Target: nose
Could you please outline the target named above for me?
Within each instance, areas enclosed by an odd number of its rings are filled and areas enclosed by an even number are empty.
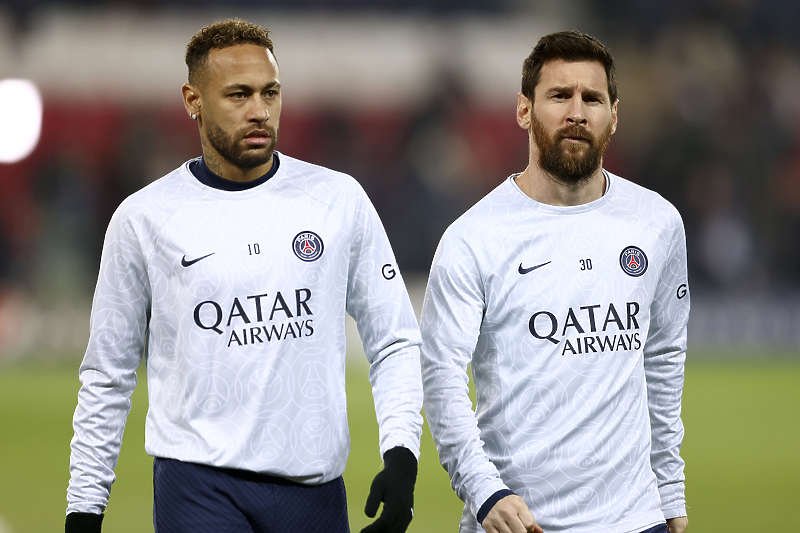
[[[257,96],[252,99],[252,104],[250,107],[249,117],[252,122],[266,122],[270,117],[269,109],[267,103],[263,97]]]
[[[571,124],[582,125],[586,125],[587,121],[584,112],[583,106],[583,102],[581,98],[573,97],[570,103],[570,107],[568,111],[567,122]]]

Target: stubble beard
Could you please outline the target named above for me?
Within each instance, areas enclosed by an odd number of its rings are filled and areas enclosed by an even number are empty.
[[[244,147],[240,144],[246,132],[239,136],[235,134],[229,134],[214,122],[206,118],[206,131],[209,144],[216,150],[223,159],[242,169],[251,169],[256,168],[269,162],[274,152],[278,137],[278,130],[265,124],[251,129],[262,129],[268,132],[271,140],[264,148],[254,148]]]
[[[613,130],[613,122],[609,121],[608,126],[599,137],[595,137],[584,128],[576,125],[568,126],[555,132],[552,137],[548,136],[543,123],[533,114],[532,119],[532,132],[535,143],[539,150],[539,167],[559,181],[568,184],[576,184],[589,178],[601,167],[603,155],[609,143]],[[565,137],[577,137],[585,139],[587,146],[566,141]]]

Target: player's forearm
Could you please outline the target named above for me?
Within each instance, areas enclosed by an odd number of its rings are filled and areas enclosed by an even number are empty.
[[[676,422],[668,427],[657,427],[652,434],[652,443],[650,459],[653,470],[656,475],[661,502],[661,508],[667,517],[682,516],[686,515],[684,462],[679,454],[683,437],[683,426],[679,418]]]
[[[97,515],[102,514],[106,509],[108,502],[108,496],[110,489],[110,484],[107,488],[96,483],[80,483],[71,481],[67,493],[68,506],[66,511],[68,514],[73,513],[87,513]]]
[[[444,419],[437,417],[435,409],[426,406],[426,416],[430,426],[436,425],[438,435],[435,439],[440,461],[450,476],[451,485],[458,496],[469,505],[473,513],[477,513],[478,509],[496,492],[508,488],[499,475],[497,469],[484,452],[477,428],[469,426],[466,420],[451,416]],[[451,397],[448,408],[452,411],[460,407]],[[450,426],[447,431],[440,430],[443,425]]]
[[[432,358],[428,347],[423,347],[425,354],[422,358],[424,401],[426,417],[438,451],[439,459],[451,478],[451,484],[457,495],[469,504],[474,514],[497,491],[508,488],[502,481],[496,468],[484,451],[471,401],[468,394],[468,379],[465,369],[456,362],[448,362]]]
[[[68,490],[69,512],[101,513],[107,506],[111,485],[115,479],[114,470],[118,460],[126,418],[130,409],[130,397],[137,381],[134,372],[120,373],[104,368],[84,363],[80,375],[83,384],[78,395],[78,402],[73,419],[74,436],[71,442],[70,469],[71,477]]]
[[[71,477],[68,490],[69,512],[101,513],[107,506],[111,485],[115,479],[114,471],[119,455],[124,427],[131,404],[130,399],[137,382],[135,371],[141,361],[146,320],[144,306],[138,312],[130,304],[122,308],[133,313],[127,314],[105,306],[104,302],[116,297],[107,287],[99,284],[92,311],[91,332],[86,354],[79,370],[79,376],[82,384],[73,418],[74,435],[71,444],[70,469]],[[125,335],[110,331],[111,324],[117,324]],[[108,321],[109,316],[115,317],[118,321]]]
[[[675,345],[656,354],[651,354],[646,359],[646,375],[651,432],[651,445],[650,462],[657,479],[661,502],[662,511],[672,517],[685,515],[684,468],[685,464],[680,454],[684,431],[681,415],[682,391],[683,390],[685,350],[679,341]]]
[[[421,361],[425,412],[439,455],[440,461],[450,475],[451,484],[457,495],[469,505],[474,514],[493,493],[506,488],[495,466],[484,451],[476,418],[469,395],[467,369],[476,347],[485,308],[480,277],[473,268],[465,272],[459,268],[475,263],[473,259],[460,263],[458,268],[446,264],[454,254],[445,235],[441,243],[432,267],[424,304],[421,325],[423,342]]]
[[[661,499],[661,509],[666,519],[678,517],[682,517],[687,515],[687,511],[685,495],[685,486],[683,482],[674,482],[662,485],[659,485],[659,492]]]
[[[400,446],[411,450],[418,458],[423,419],[421,415],[422,403],[422,392],[419,362],[419,350],[416,344],[402,343],[402,346],[376,359],[370,367],[370,380],[372,384],[376,414],[379,427],[380,453],[384,454],[389,449]]]

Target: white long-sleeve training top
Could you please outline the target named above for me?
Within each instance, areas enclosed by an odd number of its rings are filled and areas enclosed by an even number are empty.
[[[92,310],[90,341],[79,373],[82,383],[74,416],[67,511],[101,513],[107,504],[137,370],[145,351],[149,399],[145,448],[149,455],[270,474],[309,484],[323,483],[342,475],[349,450],[345,392],[345,311],[355,318],[370,366],[370,377],[380,431],[380,453],[400,445],[419,455],[422,397],[419,364],[419,329],[401,276],[379,217],[359,184],[349,176],[276,153],[277,170],[271,178],[247,190],[223,190],[201,183],[186,164],[126,199],[115,212],[107,231]]]
[[[561,208],[536,202],[522,192],[511,176],[461,217],[444,234],[433,262],[422,315],[422,364],[425,410],[442,463],[449,473],[456,493],[466,502],[460,531],[482,531],[475,517],[482,504],[497,491],[508,487],[524,499],[545,532],[635,532],[685,513],[683,462],[679,455],[684,430],[680,418],[689,302],[684,229],[677,210],[659,195],[607,172],[608,187],[604,196],[588,204]],[[472,411],[465,368],[471,362],[477,395],[476,412]]]

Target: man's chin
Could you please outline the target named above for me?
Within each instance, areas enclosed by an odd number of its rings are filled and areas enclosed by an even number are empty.
[[[591,149],[591,145],[587,142],[581,142],[563,141],[561,147],[562,157],[567,158],[575,157],[576,158],[582,157]]]
[[[594,174],[600,168],[599,165],[592,165],[591,167],[582,161],[580,157],[571,157],[567,156],[561,159],[561,163],[551,166],[546,164],[544,165],[540,164],[541,168],[563,183],[570,183],[574,184],[582,182]]]
[[[260,147],[250,148],[240,155],[234,163],[241,168],[252,169],[269,163],[274,153],[274,147],[270,146]]]

